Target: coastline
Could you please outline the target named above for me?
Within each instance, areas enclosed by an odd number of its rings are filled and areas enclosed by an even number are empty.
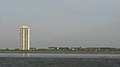
[[[17,50],[0,50],[0,53],[39,53],[52,54],[120,54],[120,50],[101,50],[97,51],[93,50],[31,50],[27,51]]]

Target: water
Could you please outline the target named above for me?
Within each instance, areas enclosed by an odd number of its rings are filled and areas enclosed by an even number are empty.
[[[49,54],[33,53],[0,53],[0,67],[120,67],[120,54]]]
[[[26,58],[30,57],[28,58],[34,58],[32,57],[37,58],[120,58],[120,54],[57,54],[49,53],[51,54],[45,53],[0,53],[0,57],[16,57],[23,58],[28,57]]]

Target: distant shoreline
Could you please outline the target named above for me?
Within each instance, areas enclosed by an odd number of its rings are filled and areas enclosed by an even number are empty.
[[[19,50],[0,50],[0,53],[40,53],[53,54],[120,54],[120,50],[96,50],[98,51],[94,50],[31,50],[27,51]]]

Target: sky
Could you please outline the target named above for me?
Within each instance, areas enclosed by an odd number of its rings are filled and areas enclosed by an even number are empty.
[[[120,4],[120,0],[0,0],[0,48],[9,48],[13,49],[15,48],[19,48],[19,28],[24,24],[28,25],[31,29],[31,47],[39,48],[56,47],[103,47],[115,47],[120,48]]]

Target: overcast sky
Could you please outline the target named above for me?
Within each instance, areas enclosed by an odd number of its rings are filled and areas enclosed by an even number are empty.
[[[31,29],[31,45],[32,47],[41,48],[46,48],[51,46],[64,47],[80,47],[78,46],[85,47],[120,47],[120,0],[0,0],[0,48],[18,48],[19,46],[19,29],[23,24],[27,24]]]

